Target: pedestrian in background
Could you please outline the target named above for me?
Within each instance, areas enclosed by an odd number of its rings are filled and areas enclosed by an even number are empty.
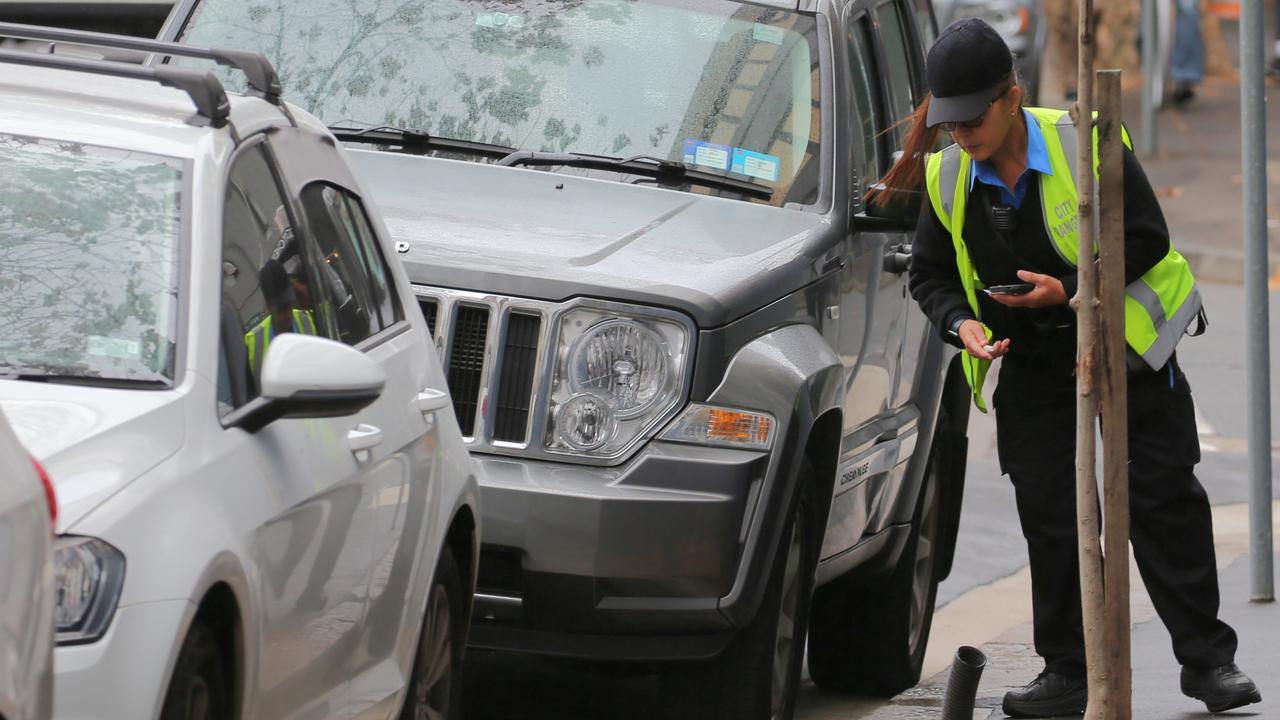
[[[1002,709],[1012,717],[1047,717],[1084,712],[1087,696],[1075,506],[1076,316],[1067,304],[1076,289],[1077,199],[1074,177],[1076,128],[1065,111],[1024,107],[1010,52],[998,34],[982,20],[966,19],[947,26],[930,50],[926,69],[930,95],[918,106],[902,157],[883,180],[888,190],[871,200],[885,204],[900,190],[927,188],[929,200],[922,210],[913,244],[910,289],[923,311],[949,342],[963,348],[961,359],[977,405],[985,411],[981,385],[993,359],[1004,357],[995,399],[999,463],[1012,482],[1030,560],[1035,648],[1045,661],[1044,672],[1024,687],[1005,694]],[[1200,455],[1189,385],[1177,362],[1174,346],[1195,321],[1204,329],[1199,294],[1185,260],[1172,248],[1162,211],[1133,152],[1124,150],[1124,202],[1127,316],[1131,539],[1141,575],[1159,615],[1171,633],[1183,691],[1216,712],[1261,701],[1254,683],[1234,664],[1237,634],[1218,618],[1219,595],[1209,502],[1193,471]],[[925,159],[941,128],[949,131],[957,143]]]
[[[1205,48],[1201,23],[1201,0],[1175,0],[1175,30],[1170,71],[1174,86],[1170,99],[1176,105],[1184,105],[1194,98],[1196,86],[1202,82],[1205,69]]]

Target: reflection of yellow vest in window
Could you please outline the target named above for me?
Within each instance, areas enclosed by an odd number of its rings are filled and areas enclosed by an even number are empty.
[[[256,377],[260,375],[262,360],[271,341],[276,334],[272,328],[272,316],[268,315],[254,328],[245,334],[245,341],[251,370]],[[310,311],[294,309],[292,313],[293,317],[293,332],[309,335],[317,335],[316,328]]]
[[[1201,297],[1186,260],[1171,245],[1166,256],[1125,290],[1125,336],[1128,345],[1153,369],[1159,369],[1168,361],[1176,345],[1201,310]],[[1073,268],[1078,263],[1078,196],[1076,191],[1077,131],[1067,111],[1029,108],[1044,136],[1053,174],[1040,176],[1041,196],[1046,232],[1059,256]],[[982,320],[975,292],[984,287],[970,258],[962,233],[972,163],[969,155],[954,145],[929,157],[926,173],[927,190],[936,215],[953,238],[960,280],[973,313]],[[974,395],[976,405],[985,412],[981,390],[991,362],[975,358],[965,352],[961,355],[965,373]],[[1093,162],[1096,174],[1098,159],[1095,128]],[[1126,147],[1132,147],[1126,131],[1121,133]],[[992,332],[983,326],[989,338]]]

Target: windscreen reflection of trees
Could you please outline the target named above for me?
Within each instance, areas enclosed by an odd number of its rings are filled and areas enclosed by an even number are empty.
[[[439,136],[551,151],[577,151],[617,155],[646,153],[679,160],[684,140],[676,135],[695,117],[707,120],[708,133],[732,86],[698,87],[699,77],[741,68],[752,43],[752,24],[781,14],[766,8],[727,5],[723,15],[624,0],[276,0],[205,0],[185,33],[185,42],[262,50],[279,69],[288,97],[332,125],[367,127],[384,124],[426,130]],[[223,71],[229,85],[243,87],[243,81]]]
[[[0,314],[5,332],[0,337],[0,372],[48,371],[53,374],[140,380],[171,379],[176,296],[175,259],[179,222],[178,192],[181,173],[168,160],[73,144],[0,136],[0,269]]]
[[[630,3],[574,0],[515,3],[450,0],[281,0],[272,3],[249,0],[214,0],[203,4],[183,40],[192,43],[254,48],[263,51],[279,69],[288,97],[330,123],[366,127],[381,124],[430,129],[435,135],[523,147],[529,123],[541,125],[534,145],[551,150],[568,150],[584,131],[580,119],[537,115],[546,83],[538,66],[601,65],[607,51],[598,45],[574,47],[563,36],[561,14],[581,8],[592,20],[625,23],[631,13]],[[243,81],[220,69],[229,86],[243,87]],[[470,63],[477,56],[488,56],[488,62]],[[606,116],[589,121],[607,124]]]

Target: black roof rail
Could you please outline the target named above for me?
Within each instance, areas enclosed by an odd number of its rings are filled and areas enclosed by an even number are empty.
[[[197,108],[198,115],[206,120],[211,127],[220,128],[227,124],[230,113],[230,103],[221,84],[211,72],[185,68],[169,67],[146,67],[127,63],[79,58],[70,56],[21,51],[0,50],[0,63],[70,70],[88,73],[154,81],[164,86],[172,87],[185,91]]]
[[[26,39],[73,43],[138,51],[168,56],[178,56],[212,60],[221,65],[236,68],[245,74],[252,93],[271,103],[285,108],[281,98],[282,86],[277,73],[269,60],[261,53],[243,50],[198,47],[176,43],[87,31],[70,30],[14,23],[0,23],[0,36]]]

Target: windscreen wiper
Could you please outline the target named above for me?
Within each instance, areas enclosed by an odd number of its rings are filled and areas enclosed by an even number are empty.
[[[644,155],[622,158],[581,153],[556,153],[528,150],[518,150],[507,155],[494,164],[506,166],[567,166],[601,170],[624,172],[652,178],[661,186],[676,187],[692,184],[732,191],[767,200],[772,197],[773,192],[770,188],[747,181],[689,168],[684,163]]]
[[[354,128],[339,126],[331,126],[327,128],[333,133],[336,139],[342,142],[400,146],[405,153],[424,154],[430,151],[456,152],[498,158],[504,158],[514,152],[516,148],[495,144],[450,138],[433,135],[424,130],[385,126],[362,128]]]
[[[168,380],[144,378],[128,378],[58,374],[44,370],[24,368],[11,370],[6,367],[0,367],[0,380],[14,380],[55,384],[79,385],[96,387],[113,388],[167,389],[172,386]]]

